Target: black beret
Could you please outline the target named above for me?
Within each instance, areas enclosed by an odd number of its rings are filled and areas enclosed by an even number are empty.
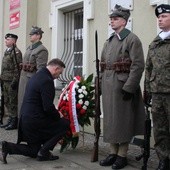
[[[158,6],[157,6],[155,10],[155,15],[158,17],[160,14],[165,13],[170,13],[170,5],[166,4],[162,4]]]
[[[32,26],[31,30],[29,35],[34,35],[35,34],[42,35],[44,33],[41,28],[40,28],[36,26]]]
[[[127,21],[130,15],[130,10],[121,6],[116,4],[111,14],[110,13],[110,18],[113,17],[121,17],[125,19]]]
[[[5,39],[9,38],[13,38],[17,40],[18,38],[18,36],[14,34],[9,33],[5,35]]]

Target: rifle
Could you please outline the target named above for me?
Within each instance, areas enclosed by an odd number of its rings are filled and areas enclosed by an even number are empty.
[[[143,157],[143,163],[142,170],[147,170],[147,163],[150,156],[150,145],[151,129],[151,123],[150,114],[149,107],[151,107],[151,106],[149,103],[145,105],[146,114],[145,127],[144,139],[143,144],[143,153],[140,155],[136,157],[137,162],[138,161],[142,159]]]
[[[1,80],[1,108],[0,112],[1,110],[0,115],[0,124],[3,124],[4,110],[4,100],[3,87],[3,80]]]
[[[100,126],[100,117],[101,113],[100,106],[100,91],[99,82],[100,84],[99,79],[99,67],[98,50],[98,39],[97,30],[95,33],[95,39],[96,55],[96,74],[97,74],[95,78],[95,108],[94,123],[95,139],[93,148],[93,152],[91,160],[91,162],[95,162],[98,161],[98,145],[100,144],[98,144],[101,131]]]

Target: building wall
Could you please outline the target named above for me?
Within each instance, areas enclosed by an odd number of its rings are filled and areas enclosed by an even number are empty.
[[[47,49],[49,50],[49,58],[53,58],[55,57],[51,56],[51,50],[52,52],[51,43],[51,37],[52,39],[51,32],[51,28],[49,26],[49,18],[51,9],[49,8],[51,8],[51,4],[49,0],[38,0],[37,11],[37,26],[40,26],[43,30],[44,32],[42,41]]]
[[[21,1],[21,7],[18,8],[11,11],[9,9],[9,1],[2,0],[3,2],[3,9],[4,13],[2,14],[3,20],[3,26],[1,32],[3,37],[1,42],[0,42],[2,47],[1,56],[2,56],[5,49],[6,48],[4,42],[4,38],[5,34],[9,33],[13,33],[18,35],[19,36],[18,41],[17,43],[19,48],[20,48],[22,52],[24,52],[26,48],[26,35],[25,37],[26,31],[26,26],[27,20],[26,22],[27,10],[27,0],[23,1]],[[18,12],[16,11],[20,11],[20,18],[21,18],[20,22],[20,26],[18,28],[10,30],[9,27],[9,18],[11,13]]]

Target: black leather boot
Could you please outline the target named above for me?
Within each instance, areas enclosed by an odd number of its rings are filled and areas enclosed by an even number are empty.
[[[109,154],[109,156],[108,156],[103,160],[101,160],[99,164],[102,166],[110,166],[116,161],[117,155],[115,154]]]
[[[5,127],[5,130],[10,130],[17,129],[18,122],[18,118],[16,116],[15,118],[11,118],[11,121],[9,125]]]
[[[160,160],[157,170],[169,170],[170,166],[169,168],[169,159],[167,158],[163,160]]]
[[[127,167],[127,158],[126,157],[122,157],[118,155],[116,160],[112,166],[112,169],[123,169],[126,165]]]
[[[11,122],[12,118],[10,117],[9,117],[6,124],[1,124],[0,127],[3,128],[7,127]]]

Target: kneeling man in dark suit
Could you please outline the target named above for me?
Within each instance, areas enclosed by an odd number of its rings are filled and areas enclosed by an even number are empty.
[[[52,59],[45,68],[43,68],[32,77],[29,81],[27,85],[25,94],[21,110],[21,115],[19,123],[18,134],[18,139],[17,144],[9,142],[3,141],[2,144],[2,162],[7,163],[6,158],[8,154],[15,154],[27,156],[35,158],[39,161],[55,160],[59,158],[58,156],[55,156],[49,151],[54,149],[55,146],[58,142],[66,133],[69,128],[69,124],[68,120],[60,117],[60,113],[56,109],[53,103],[55,95],[55,88],[53,80],[58,78],[63,71],[65,67],[64,63],[58,59]],[[21,142],[27,142],[22,144]]]

